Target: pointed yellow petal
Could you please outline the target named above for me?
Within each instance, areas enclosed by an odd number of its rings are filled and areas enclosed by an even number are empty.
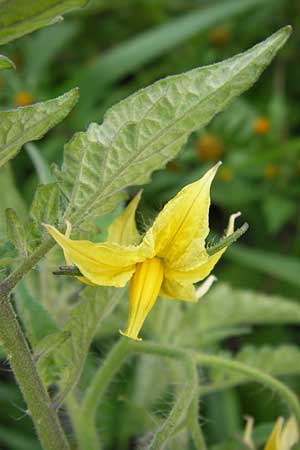
[[[197,297],[195,288],[192,283],[183,285],[179,283],[175,280],[165,278],[160,292],[160,295],[168,298],[178,300],[189,301],[193,302],[197,301]]]
[[[146,318],[156,301],[162,284],[164,271],[163,268],[163,264],[161,259],[155,257],[138,264],[137,264],[135,272],[130,283],[129,298],[129,318],[127,327],[125,331],[120,333],[135,340],[140,340],[139,333]]]
[[[136,210],[139,203],[141,197],[142,191],[140,191],[131,201],[121,214],[112,222],[108,229],[108,238],[106,241],[128,246],[140,243],[141,237],[136,227],[135,216]]]
[[[131,277],[135,270],[136,263],[141,262],[148,257],[153,257],[153,248],[149,244],[149,240],[144,240],[142,244],[138,246],[130,246],[126,247],[110,243],[95,243],[84,240],[71,240],[62,234],[51,225],[44,225],[51,235],[62,248],[67,258],[75,264],[86,278],[97,285],[106,285],[120,287],[124,286]]]
[[[168,202],[159,214],[150,230],[153,234],[155,245],[156,254],[161,257],[171,266],[178,269],[182,268],[181,258],[184,256],[185,264],[186,262],[187,249],[192,256],[192,260],[189,265],[191,268],[199,262],[199,256],[204,253],[205,258],[205,240],[209,232],[208,221],[208,217],[210,202],[210,189],[211,183],[220,164],[217,164],[211,169],[198,181],[184,187],[173,199]]]
[[[184,284],[189,283],[195,283],[204,279],[209,275],[223,254],[226,250],[226,247],[215,254],[207,258],[203,264],[203,260],[199,259],[198,266],[191,270],[175,270],[166,263],[165,274],[167,278],[176,280],[180,283]],[[230,215],[228,226],[226,232],[226,236],[228,236],[234,232],[235,219],[240,216],[240,213]]]
[[[282,428],[283,423],[283,419],[281,416],[277,421],[269,438],[264,448],[264,450],[281,450],[280,445],[280,436]]]
[[[71,223],[67,220],[66,221],[66,226],[65,237],[70,238],[72,227]],[[85,277],[81,276],[80,277],[76,277],[78,280],[88,285],[92,286],[96,286],[96,284],[95,284]],[[73,265],[74,263],[68,256],[67,252],[64,251],[64,255],[66,262],[67,265]]]
[[[280,450],[291,450],[293,446],[297,443],[299,437],[298,433],[298,429],[296,421],[294,417],[290,417],[281,434],[280,439]]]

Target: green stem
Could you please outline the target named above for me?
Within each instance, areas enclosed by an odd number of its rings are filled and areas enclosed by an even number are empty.
[[[162,450],[174,432],[180,421],[187,413],[195,395],[197,395],[198,382],[197,375],[193,361],[188,356],[184,360],[183,359],[186,371],[186,380],[168,417],[164,422],[160,429],[156,431],[153,439],[148,448],[148,450]]]
[[[77,437],[79,448],[82,450],[89,449],[100,449],[100,444],[98,435],[95,424],[96,413],[98,406],[109,383],[113,377],[120,368],[130,352],[131,341],[123,336],[119,340],[111,350],[94,377],[86,392],[80,407],[80,419],[76,421],[75,430]]]
[[[207,450],[206,442],[205,441],[200,424],[199,423],[199,395],[196,394],[196,395],[191,404],[189,413],[188,422],[188,426],[191,433],[192,437],[196,450]]]
[[[20,280],[37,264],[40,260],[55,244],[54,240],[49,236],[42,243],[30,256],[23,261],[21,265],[14,270],[0,285],[0,291],[7,293],[11,292]]]
[[[239,372],[251,379],[261,383],[277,393],[281,398],[285,400],[293,414],[297,422],[299,433],[299,444],[300,442],[300,405],[297,397],[292,390],[291,390],[283,383],[266,373],[242,363],[225,358],[206,354],[203,353],[191,352],[195,361],[205,366],[216,367]]]
[[[38,374],[28,345],[18,322],[7,294],[2,292],[0,295],[0,339],[6,351],[16,378],[28,407],[28,414],[32,417],[40,440],[44,450],[69,450],[69,446],[56,413],[52,406],[49,396]]]

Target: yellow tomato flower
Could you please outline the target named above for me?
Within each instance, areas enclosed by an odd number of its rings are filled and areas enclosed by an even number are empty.
[[[292,416],[288,421],[284,428],[283,426],[284,420],[281,416],[277,421],[271,434],[263,450],[290,450],[298,440],[298,436],[297,425],[295,420]]]
[[[219,162],[199,180],[186,186],[171,200],[167,203],[143,238],[139,234],[135,222],[135,214],[141,193],[137,195],[123,212],[109,227],[107,241],[103,243],[95,243],[85,240],[70,240],[70,225],[68,225],[66,235],[61,233],[51,225],[45,225],[51,235],[63,249],[67,263],[77,266],[83,276],[78,279],[89,284],[122,287],[131,279],[129,293],[129,318],[127,328],[122,334],[132,339],[139,340],[139,332],[148,314],[156,302],[158,295],[186,301],[197,301],[197,296],[194,284],[208,276],[226,248],[223,248],[211,256],[207,252],[205,245],[205,240],[209,232],[208,218],[210,203],[210,186],[220,164]],[[226,235],[233,234],[235,214],[230,219]]]

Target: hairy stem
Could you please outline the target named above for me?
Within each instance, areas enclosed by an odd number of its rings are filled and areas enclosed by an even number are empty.
[[[247,376],[247,378],[259,382],[278,394],[288,405],[297,422],[299,433],[299,444],[300,442],[300,404],[298,399],[294,392],[281,382],[268,374],[245,364],[222,357],[210,355],[202,353],[192,352],[195,361],[205,366],[216,367],[227,369],[241,373]]]
[[[180,421],[187,413],[195,395],[197,395],[198,382],[197,378],[197,374],[194,369],[194,365],[190,358],[187,357],[183,360],[186,371],[186,380],[171,410],[169,415],[161,427],[156,432],[147,450],[162,450],[174,432]]]
[[[199,421],[199,395],[195,394],[195,396],[190,406],[188,421],[188,427],[191,433],[194,444],[196,450],[207,450],[206,442],[205,441]]]
[[[131,341],[123,336],[119,340],[111,350],[102,364],[96,373],[83,398],[80,409],[80,419],[76,421],[75,430],[80,450],[84,450],[90,448],[99,450],[100,446],[99,437],[96,429],[95,422],[97,409],[105,391],[108,385],[118,370],[120,369],[130,352]]]
[[[0,285],[0,291],[7,293],[11,292],[17,284],[42,258],[55,245],[54,241],[49,235],[42,243],[31,255],[22,262],[20,266],[15,269]]]
[[[32,418],[36,428],[37,433],[44,450],[69,450],[69,446],[56,413],[52,406],[51,401],[45,388],[38,374],[28,345],[16,317],[12,306],[6,293],[1,292],[0,297],[0,340],[6,351],[17,382],[19,385],[28,407],[28,413]]]

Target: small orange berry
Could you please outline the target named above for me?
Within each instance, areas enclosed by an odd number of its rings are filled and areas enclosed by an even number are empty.
[[[270,131],[271,123],[270,125],[270,120],[266,117],[265,117],[261,116],[263,117],[258,117],[255,121],[253,125],[254,130],[255,134],[260,135],[265,135]]]
[[[265,177],[269,179],[272,179],[278,176],[279,172],[279,170],[278,166],[272,163],[269,163],[265,168],[264,173]]]
[[[27,91],[20,91],[16,94],[15,98],[14,103],[15,101],[15,105],[20,106],[25,106],[29,105],[33,103],[33,97],[31,93]]]
[[[233,180],[234,174],[231,168],[227,167],[223,167],[219,170],[218,174],[218,178],[219,180],[225,182],[229,182]]]
[[[215,28],[210,32],[209,36],[209,40],[211,44],[218,48],[222,48],[226,46],[230,40],[231,36],[231,33],[229,28],[225,26],[220,26]]]
[[[202,161],[213,161],[218,160],[224,151],[224,146],[222,140],[216,136],[212,134],[206,134],[198,139],[196,146],[196,150],[198,158]]]

